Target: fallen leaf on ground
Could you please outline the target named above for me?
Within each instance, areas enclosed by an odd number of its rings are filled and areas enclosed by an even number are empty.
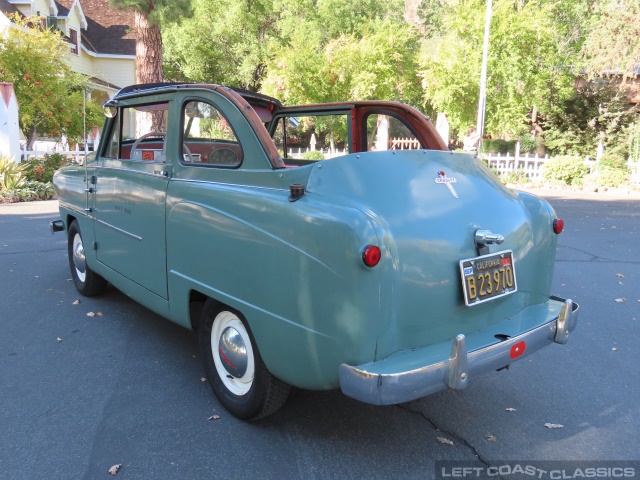
[[[563,425],[560,424],[546,423],[543,425],[547,428],[552,429],[556,429],[563,428]]]
[[[94,317],[96,314],[93,312],[88,312],[86,315],[89,317]]]
[[[622,303],[626,301],[628,299],[624,298],[619,298],[615,299],[615,302],[618,303]]]
[[[58,337],[56,338],[57,342],[61,342],[64,340],[62,338]]]
[[[496,442],[496,437],[490,434],[486,434],[485,437],[488,441],[492,442]]]
[[[205,377],[201,377],[200,381],[202,382],[206,382],[206,378]]]
[[[81,303],[80,300],[75,300],[73,303],[73,305],[77,305]]]
[[[96,315],[101,317],[102,315],[103,317],[103,313],[101,312],[97,312]]]
[[[617,349],[618,348],[614,347],[613,346],[612,351],[617,351]]]
[[[121,468],[121,464],[115,464],[117,465],[113,465],[109,470],[109,473],[112,475],[116,475],[120,469]]]
[[[506,411],[511,412],[515,412],[516,410],[515,408],[509,407],[510,408],[505,408]]]
[[[455,446],[454,445],[453,441],[443,437],[437,437],[437,441],[443,444],[451,446]]]
[[[624,275],[620,273],[618,273],[615,275],[619,278],[624,278]]]
[[[219,420],[221,417],[218,415],[213,415],[211,416],[206,420],[210,421]]]

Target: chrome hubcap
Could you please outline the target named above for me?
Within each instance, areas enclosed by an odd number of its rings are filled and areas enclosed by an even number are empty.
[[[255,361],[252,343],[247,330],[242,322],[233,312],[223,311],[216,315],[211,328],[211,347],[213,360],[217,375],[226,389],[233,395],[241,396],[249,393],[253,384],[255,369]]]
[[[80,235],[76,234],[73,240],[73,260],[79,280],[84,281],[85,277],[86,267],[86,261],[85,254],[82,242]]]
[[[219,342],[218,347],[221,363],[227,372],[236,378],[240,378],[246,373],[247,367],[247,349],[240,333],[234,327],[227,327],[223,332]]]

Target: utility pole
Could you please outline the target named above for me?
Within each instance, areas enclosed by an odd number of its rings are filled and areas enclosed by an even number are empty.
[[[484,134],[485,113],[486,107],[486,87],[487,65],[489,41],[490,24],[491,20],[492,4],[492,0],[487,0],[487,4],[483,50],[482,64],[478,110],[477,119],[477,126],[476,130],[481,138]]]

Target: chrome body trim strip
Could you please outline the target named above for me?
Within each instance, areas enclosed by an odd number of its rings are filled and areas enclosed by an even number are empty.
[[[142,241],[142,237],[139,236],[114,226],[97,218],[94,218],[95,221],[107,227],[125,235],[136,240],[141,241]]]

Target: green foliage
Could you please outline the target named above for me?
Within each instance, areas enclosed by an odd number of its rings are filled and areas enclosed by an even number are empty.
[[[552,155],[574,155],[595,157],[598,142],[602,141],[606,152],[626,156],[629,144],[627,140],[631,126],[640,110],[637,106],[630,105],[624,93],[606,84],[591,82],[575,92],[572,97],[560,104],[558,111],[551,113],[543,124],[544,130],[545,145]]]
[[[591,18],[590,28],[582,50],[582,57],[585,61],[587,70],[591,78],[603,76],[607,77],[613,73],[620,74],[624,83],[629,77],[635,77],[634,69],[637,65],[640,57],[640,0],[605,0],[594,3],[594,13]]]
[[[614,168],[607,165],[599,165],[596,171],[591,176],[591,181],[599,186],[617,188],[626,183],[630,177],[627,169]]]
[[[602,167],[606,167],[614,169],[627,170],[627,164],[625,160],[620,157],[608,154],[609,155],[604,155],[598,163],[598,169]]]
[[[533,153],[536,151],[537,145],[536,139],[532,136],[529,135],[525,135],[520,138],[520,152],[524,154],[525,153]]]
[[[508,153],[512,155],[515,155],[516,146],[517,144],[517,140],[509,140],[505,142],[506,149],[506,153]]]
[[[19,106],[19,125],[31,148],[37,132],[58,137],[64,133],[71,139],[81,137],[83,130],[83,91],[87,80],[82,76],[71,71],[65,59],[68,47],[61,36],[53,30],[31,28],[25,19],[14,16],[13,20],[18,27],[8,29],[6,34],[0,36],[0,81],[13,83]],[[99,105],[89,102],[87,110],[87,123],[89,127],[101,123],[103,118]],[[37,17],[33,23],[38,24]]]
[[[192,12],[191,9],[191,2],[188,0],[109,0],[110,5],[123,10],[136,10],[142,13],[147,18],[150,23],[158,24],[165,19],[170,19],[174,20],[190,16]]]
[[[14,162],[13,157],[7,156],[2,156],[0,159],[0,190],[10,190],[19,188],[26,182],[25,174],[26,166],[22,164]]]
[[[525,171],[521,169],[516,170],[518,171],[511,171],[507,173],[500,175],[499,176],[500,181],[505,184],[522,184],[529,183],[530,179],[526,175]]]
[[[553,181],[558,181],[568,185],[575,185],[580,184],[585,176],[589,173],[589,169],[585,164],[583,159],[579,157],[567,156],[560,156],[546,162],[544,166],[543,176],[546,180]]]
[[[590,176],[590,180],[598,186],[617,188],[629,180],[629,173],[626,161],[621,158],[614,155],[605,155],[598,163],[595,172]]]
[[[628,154],[630,159],[634,162],[640,162],[640,117],[629,128],[629,136],[628,140],[629,148]]]
[[[308,160],[323,160],[325,159],[324,155],[321,151],[315,150],[311,150],[306,152],[303,154],[303,159]]]
[[[68,157],[55,153],[50,155],[45,155],[43,159],[31,159],[24,163],[25,167],[25,175],[27,180],[42,182],[51,182],[53,178],[53,175],[57,169],[69,163],[70,161]]]
[[[554,111],[557,103],[570,95],[573,87],[574,74],[568,69],[581,37],[563,23],[570,18],[562,12],[566,9],[573,13],[573,1],[569,7],[563,4],[536,0],[515,3],[509,0],[497,0],[493,2],[488,63],[486,122],[486,132],[519,134],[526,130],[525,117],[534,107],[541,112]],[[428,4],[425,29],[427,33],[420,55],[421,72],[425,101],[440,111],[445,111],[453,128],[459,130],[474,122],[478,103],[486,2],[477,0],[443,2],[432,0]],[[571,14],[571,21],[580,17]]]
[[[508,152],[508,145],[506,141],[502,139],[494,139],[493,142],[493,147],[496,153],[504,154]]]
[[[496,153],[493,142],[493,139],[484,139],[480,144],[480,150],[481,152],[486,154],[491,153]]]
[[[515,150],[516,141],[506,141],[502,139],[484,139],[481,144],[481,149],[482,153],[491,153],[498,154],[496,153],[504,154],[509,153],[513,154]]]
[[[47,200],[53,197],[55,193],[55,191],[52,183],[48,182],[26,181],[19,187],[4,190],[0,190],[0,203],[7,203],[22,202],[40,200]]]
[[[193,0],[194,15],[178,23],[166,23],[163,27],[164,63],[165,73],[169,79],[217,83],[255,90],[259,89],[265,73],[266,63],[269,56],[269,43],[277,36],[276,23],[276,12],[273,0],[255,0],[248,2],[233,0]]]
[[[355,31],[341,33],[337,38],[326,38],[324,25],[330,24],[332,19],[327,19],[321,24],[311,20],[301,22],[298,29],[292,33],[290,43],[278,47],[267,65],[268,73],[263,85],[265,92],[291,103],[305,103],[326,102],[349,99],[359,100],[374,99],[401,100],[414,105],[421,103],[421,90],[416,68],[415,59],[418,49],[418,32],[414,27],[389,16],[382,19],[364,19],[359,23],[354,21]]]

